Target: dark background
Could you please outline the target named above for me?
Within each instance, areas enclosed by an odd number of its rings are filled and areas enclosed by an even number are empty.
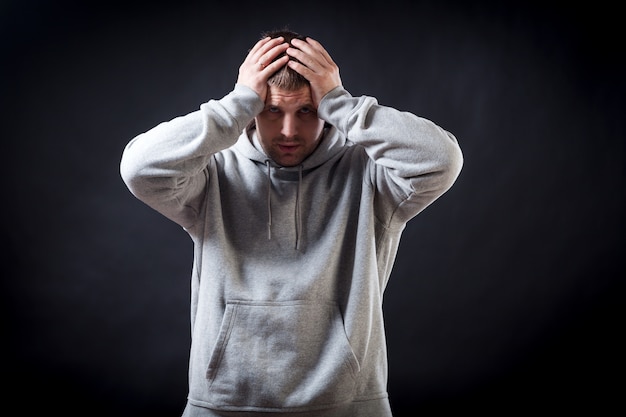
[[[0,75],[3,190],[2,243],[2,314],[5,405],[43,414],[56,410],[70,416],[177,416],[185,405],[189,333],[189,281],[193,246],[184,231],[132,197],[118,176],[121,150],[130,139],[160,122],[192,111],[209,98],[220,98],[232,89],[240,62],[262,31],[286,26],[322,41],[340,67],[344,85],[353,95],[370,94],[382,103],[426,117],[455,133],[465,154],[465,167],[454,187],[407,226],[384,302],[389,343],[391,403],[398,417],[466,412],[500,415],[534,412],[604,411],[623,404],[622,283],[624,247],[624,64],[617,11],[600,2],[578,5],[550,2],[398,2],[254,2],[6,1],[0,1]]]

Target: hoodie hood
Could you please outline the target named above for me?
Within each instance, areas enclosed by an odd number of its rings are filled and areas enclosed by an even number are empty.
[[[324,129],[323,137],[314,152],[302,161],[301,168],[305,173],[308,170],[316,168],[341,152],[346,144],[346,139],[337,130],[334,126],[329,126]],[[237,152],[249,159],[258,163],[266,165],[269,159],[272,167],[278,168],[289,171],[298,171],[300,167],[283,167],[275,163],[270,157],[266,155],[256,135],[256,128],[246,129],[232,148]]]
[[[324,127],[323,136],[315,150],[297,166],[291,167],[284,167],[277,164],[266,154],[258,138],[254,128],[248,129],[243,133],[233,147],[235,151],[256,163],[265,165],[267,169],[267,208],[268,218],[267,222],[268,240],[272,240],[272,169],[281,180],[292,181],[297,181],[297,189],[295,199],[295,233],[296,237],[295,250],[299,250],[302,233],[302,215],[300,207],[302,178],[305,173],[316,168],[345,150],[346,141],[344,137],[340,135],[334,126]]]

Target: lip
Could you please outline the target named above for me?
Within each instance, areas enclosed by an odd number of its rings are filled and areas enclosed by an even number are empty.
[[[290,152],[295,150],[300,146],[296,144],[292,145],[288,145],[280,144],[278,146],[281,151],[286,152]]]

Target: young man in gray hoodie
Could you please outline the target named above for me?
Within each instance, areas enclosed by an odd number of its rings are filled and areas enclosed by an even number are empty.
[[[387,391],[387,357],[382,308],[383,293],[392,269],[401,234],[407,222],[445,192],[457,178],[462,165],[462,155],[455,137],[430,121],[377,103],[372,96],[353,97],[342,87],[338,67],[319,42],[288,31],[272,32],[255,44],[242,63],[234,89],[223,98],[202,104],[199,110],[161,124],[133,139],[122,153],[121,174],[133,195],[183,227],[194,242],[191,313],[192,335],[189,375],[189,394],[184,416],[247,416],[270,415],[310,417],[391,417]]]

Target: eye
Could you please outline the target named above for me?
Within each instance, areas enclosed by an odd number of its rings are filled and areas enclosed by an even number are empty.
[[[304,114],[308,114],[313,112],[314,111],[310,108],[308,107],[304,107],[300,109],[300,112]]]
[[[278,113],[280,111],[278,107],[274,106],[270,106],[269,108],[268,106],[268,112],[273,113]]]

